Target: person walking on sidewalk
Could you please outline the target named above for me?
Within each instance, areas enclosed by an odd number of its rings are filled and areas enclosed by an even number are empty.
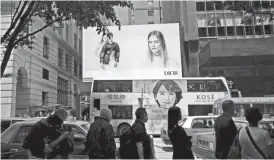
[[[112,126],[110,123],[110,121],[112,117],[112,112],[110,109],[104,108],[100,110],[100,116],[95,122],[91,124],[88,133],[84,153],[85,151],[88,155],[90,159],[115,159],[116,157],[116,144],[114,138],[114,131]]]
[[[168,134],[172,144],[173,148],[173,159],[194,159],[194,156],[192,150],[191,151],[192,144],[190,140],[183,127],[178,125],[178,123],[181,119],[182,118],[181,109],[178,107],[174,106],[168,109]]]
[[[246,128],[242,128],[240,131],[239,136],[239,140],[241,148],[241,152],[242,158],[247,159],[263,159],[270,158],[270,157],[274,158],[274,145],[273,141],[270,136],[269,132],[265,130],[258,127],[259,121],[263,120],[262,119],[262,115],[257,107],[250,107],[246,112],[246,120],[247,120],[249,124]],[[255,144],[255,145],[252,143],[251,138],[252,138]],[[251,137],[249,138],[248,132],[249,132]],[[255,149],[257,145],[258,149]]]
[[[138,159],[153,159],[154,157],[153,151],[152,148],[152,144],[151,139],[147,133],[145,126],[145,124],[148,120],[148,116],[147,112],[145,108],[138,108],[135,113],[136,117],[136,119],[133,125],[132,126],[132,133],[134,138],[134,142],[136,142],[137,152],[138,153],[137,157],[134,158]]]
[[[222,105],[222,108],[223,112],[216,120],[214,126],[216,141],[216,147],[215,154],[216,158],[221,159],[227,159],[227,158],[229,151],[234,139],[237,134],[237,129],[235,124],[232,118],[232,116],[234,112],[234,102],[230,100],[225,100]]]

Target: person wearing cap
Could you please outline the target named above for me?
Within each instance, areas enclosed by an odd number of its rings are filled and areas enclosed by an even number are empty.
[[[90,159],[116,159],[116,144],[114,138],[114,131],[112,126],[110,123],[110,121],[112,117],[112,112],[110,109],[104,108],[100,110],[100,116],[96,121],[91,124],[89,129],[85,146],[84,152],[87,153]]]
[[[29,158],[40,158],[44,159],[49,152],[51,152],[51,148],[48,147],[45,143],[45,139],[50,139],[57,140],[52,138],[57,134],[58,130],[57,129],[62,125],[64,121],[67,117],[67,113],[64,109],[60,109],[55,111],[55,113],[46,118],[42,119],[34,124],[32,128],[26,137],[23,142],[23,146],[22,147],[27,150],[27,153]],[[58,139],[60,141],[68,137],[69,137],[69,133],[65,131],[65,133],[61,135]]]
[[[259,123],[262,119],[262,115],[258,107],[250,107],[250,108],[246,110],[245,116],[247,121],[248,121],[248,125],[246,130],[246,128],[245,127],[240,130],[239,136],[239,140],[241,148],[241,154],[243,159],[264,159],[265,157],[269,157],[274,158],[274,152],[273,154],[274,149],[274,145],[273,141],[270,136],[270,133],[266,130],[262,129],[258,127]],[[248,135],[247,131],[247,129],[249,130],[250,134],[252,137],[254,141],[257,146],[261,150],[262,154],[258,151],[251,141]]]
[[[148,115],[146,109],[147,108],[139,108],[135,111],[136,119],[133,125],[132,126],[132,133],[134,137],[134,139],[136,143],[137,151],[138,155],[134,155],[137,156],[132,158],[139,159],[152,159],[153,153],[152,154],[151,143],[152,143],[148,134],[147,133],[145,126],[145,124],[148,120]]]
[[[228,154],[231,146],[235,137],[237,134],[237,129],[235,124],[232,118],[232,116],[234,112],[234,102],[230,100],[225,100],[222,105],[222,107],[223,113],[218,117],[216,119],[214,126],[216,141],[216,146],[215,155],[217,159],[227,159]]]

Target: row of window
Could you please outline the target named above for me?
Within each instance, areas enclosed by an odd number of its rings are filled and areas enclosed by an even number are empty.
[[[205,1],[203,2],[196,2],[196,10],[199,11],[207,11],[220,10],[224,10],[227,8],[225,8],[227,4],[223,4],[228,2],[221,1]],[[262,8],[269,8],[271,6],[273,9],[274,7],[274,2],[272,1],[267,0],[265,1],[252,1],[252,3],[257,3],[257,4],[262,6]],[[242,2],[240,1],[229,1],[229,4],[230,3],[234,3],[234,5],[236,4],[237,6],[237,2]]]
[[[108,107],[112,112],[112,119],[133,119],[133,106],[131,105],[109,105]],[[209,115],[207,114],[212,113],[213,107],[212,105],[188,105],[188,109],[189,113],[187,113],[191,116],[202,115]]]
[[[69,55],[62,50],[63,49],[58,48],[58,65],[59,67],[68,71],[72,71],[72,65],[71,67],[72,60],[72,56]],[[80,78],[82,77],[82,64],[75,60],[74,61],[74,66],[73,71],[74,75]]]
[[[95,81],[94,83],[93,92],[132,92],[132,81],[130,80],[124,80],[118,81],[112,80],[114,81]]]
[[[248,26],[265,25],[269,25],[273,24],[273,21],[271,20],[271,16],[267,14],[253,16],[249,14],[240,13],[236,15],[232,13],[209,13],[205,14],[205,13],[202,14],[198,13],[197,15],[197,19],[198,27],[212,27],[239,26]]]
[[[261,26],[261,25],[259,26],[239,26],[221,27],[204,27],[198,28],[198,31],[199,37],[209,37],[226,36],[245,36],[264,35],[273,35],[274,33],[274,26],[272,25],[267,25]]]
[[[63,38],[63,28],[65,28],[65,39],[69,44],[69,38],[70,34],[69,29],[69,24],[66,23],[64,26],[64,24],[61,20],[59,23],[59,32],[58,32],[61,37]],[[80,54],[82,54],[82,39],[80,38],[78,39],[77,33],[74,33],[73,38],[74,42],[73,40],[73,46],[75,50],[79,51]],[[80,28],[80,33],[82,33],[82,28]],[[78,26],[75,27],[78,28]]]
[[[190,92],[226,92],[227,90],[222,80],[187,80],[187,91]],[[132,81],[117,81],[113,80],[115,81],[95,81],[94,83],[93,92],[132,92],[133,90],[133,88]]]
[[[260,67],[238,67],[220,68],[212,68],[209,70],[206,69],[200,70],[200,74],[203,76],[207,76],[210,75],[214,77],[217,76],[234,77],[238,77],[255,76],[265,76],[274,75],[273,72],[274,66],[264,66]]]
[[[59,77],[58,76],[57,87],[57,103],[59,104],[68,105],[68,93],[69,95],[68,89],[69,91],[68,81]]]

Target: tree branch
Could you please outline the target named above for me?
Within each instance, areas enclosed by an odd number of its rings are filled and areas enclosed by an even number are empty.
[[[39,32],[43,30],[51,25],[56,22],[59,21],[64,17],[62,16],[58,18],[53,21],[51,21],[51,22],[46,24],[46,25],[39,29],[21,38],[20,38],[14,42],[13,46],[14,46],[21,41],[33,35],[34,35]]]
[[[5,52],[1,65],[1,78],[3,75],[7,65],[10,58],[10,56],[14,46],[14,43],[18,35],[22,30],[22,27],[23,29],[25,23],[24,23],[29,15],[34,6],[36,2],[35,1],[31,1],[27,9],[24,13],[20,19],[19,23],[16,27],[11,37],[7,46],[6,47],[7,50]]]
[[[16,20],[12,23],[11,24],[7,31],[5,33],[1,38],[1,44],[4,42],[10,33],[13,28],[14,30],[14,28],[16,25],[22,14],[25,9],[26,6],[28,2],[26,1],[25,1],[19,13],[15,19]]]
[[[14,19],[16,16],[21,5],[21,2],[23,1],[20,0],[18,6],[19,7],[17,7],[12,19],[11,23],[13,23]]]

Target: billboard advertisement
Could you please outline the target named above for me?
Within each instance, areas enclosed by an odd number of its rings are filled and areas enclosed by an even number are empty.
[[[139,25],[134,25],[122,26],[120,31],[117,26],[108,26],[109,33],[106,35],[98,34],[95,28],[89,28],[84,30],[83,37],[83,78],[128,78],[132,79],[137,78],[178,78],[182,77],[180,42],[179,26],[178,22],[173,24],[161,24]]]

